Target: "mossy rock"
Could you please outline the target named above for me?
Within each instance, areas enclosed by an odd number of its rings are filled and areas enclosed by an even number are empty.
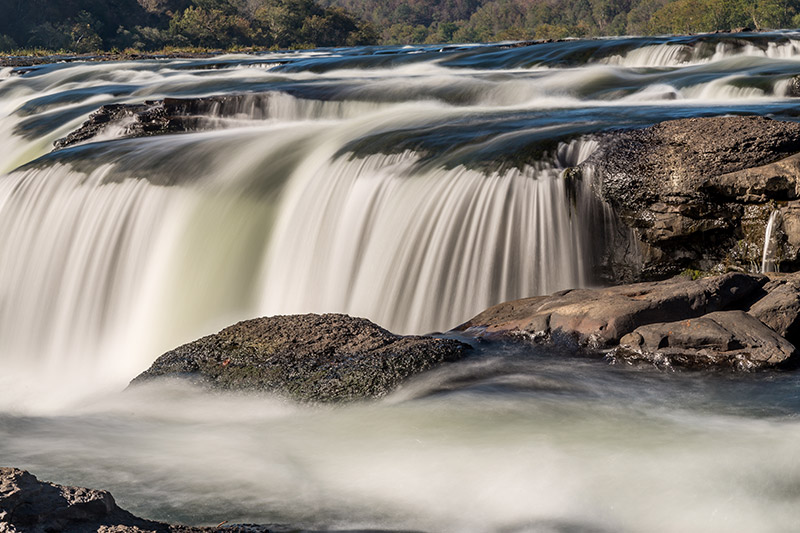
[[[132,385],[163,377],[180,377],[213,389],[263,391],[302,401],[327,402],[348,401],[379,398],[389,393],[409,377],[443,363],[460,360],[470,346],[453,340],[428,337],[395,335],[365,319],[338,314],[315,315],[308,314],[259,318],[238,323],[223,330],[172,350],[159,357],[151,367],[132,381]]]

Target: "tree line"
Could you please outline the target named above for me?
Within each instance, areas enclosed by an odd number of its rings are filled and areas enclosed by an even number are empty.
[[[493,42],[507,40],[552,39],[624,35],[688,34],[745,28],[758,30],[800,27],[800,0],[442,0],[322,0],[332,5],[339,5],[373,24],[379,31],[380,41],[385,44],[469,42]]]
[[[0,50],[27,49],[61,50],[82,53],[101,51],[132,49],[144,51],[195,47],[215,49],[236,49],[250,47],[262,49],[305,48],[375,44],[379,38],[373,26],[335,5],[323,6],[314,0],[59,0],[0,0],[0,10],[5,16],[0,19]]]
[[[194,47],[217,49],[259,48],[264,49],[393,44],[475,42],[617,35],[686,34],[748,27],[758,30],[772,28],[791,28],[800,26],[800,0],[59,0],[0,0],[0,50],[41,49],[69,51],[78,53],[129,49],[145,51]]]

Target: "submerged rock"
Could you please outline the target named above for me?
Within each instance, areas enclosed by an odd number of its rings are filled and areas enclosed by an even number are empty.
[[[612,361],[635,363],[644,362],[664,366],[700,369],[717,368],[749,370],[796,364],[796,348],[785,336],[795,335],[800,311],[800,284],[793,276],[769,280],[766,276],[729,273],[724,275],[693,280],[682,276],[658,282],[647,282],[600,289],[586,289],[562,291],[552,295],[507,302],[488,309],[455,329],[466,334],[488,339],[520,339],[547,344],[566,338],[578,343],[586,351],[599,355],[608,355]]]
[[[315,314],[266,317],[245,321],[177,348],[159,357],[149,369],[134,379],[132,385],[165,376],[182,377],[213,388],[231,390],[254,390],[280,394],[297,400],[327,402],[378,398],[387,394],[409,377],[445,362],[460,360],[470,347],[456,341],[428,337],[395,335],[367,320],[339,314],[313,315]]]
[[[766,224],[772,210],[788,208],[785,204],[799,198],[800,158],[800,124],[753,116],[725,116],[671,120],[647,128],[609,133],[599,138],[600,148],[578,169],[585,179],[591,179],[599,195],[614,208],[623,223],[634,230],[639,243],[640,262],[637,272],[616,280],[657,279],[676,274],[687,268],[710,271],[715,269],[751,271],[760,264]],[[781,245],[781,259],[786,267],[800,266],[797,247]],[[800,225],[787,225],[786,241],[800,243]],[[628,273],[630,265],[619,264],[615,270]]]
[[[267,102],[270,97],[270,93],[248,93],[244,94],[224,95],[190,98],[166,98],[156,101],[146,101],[141,104],[112,104],[103,106],[93,113],[89,117],[80,127],[54,143],[56,150],[79,143],[89,141],[107,131],[112,127],[117,128],[116,136],[125,138],[148,136],[220,128],[224,126],[217,119],[234,117],[245,111],[250,119],[266,118]]]

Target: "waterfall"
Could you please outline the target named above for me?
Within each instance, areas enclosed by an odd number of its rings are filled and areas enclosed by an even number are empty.
[[[412,152],[389,156],[378,155],[356,160],[340,159],[292,182],[278,217],[264,270],[263,307],[267,314],[335,310],[366,316],[402,333],[445,330],[494,303],[586,284],[590,259],[584,249],[590,234],[582,216],[569,205],[567,185],[550,163],[486,175],[460,166],[453,169],[417,167],[418,159]]]
[[[25,361],[24,365],[59,377],[73,369],[84,375],[124,380],[147,366],[158,353],[237,320],[263,315],[305,312],[342,312],[369,318],[390,329],[407,334],[449,329],[494,303],[589,284],[592,274],[597,201],[587,187],[561,178],[561,167],[577,164],[597,145],[580,141],[561,145],[557,153],[525,167],[487,172],[426,162],[413,150],[391,155],[335,155],[339,144],[296,153],[287,161],[287,148],[321,133],[302,122],[293,131],[264,129],[263,136],[243,142],[240,131],[211,132],[181,136],[169,140],[135,139],[77,148],[80,164],[72,154],[0,177],[0,351],[4,361]],[[92,168],[90,155],[99,149],[107,161]],[[158,179],[163,168],[170,168],[171,180]]]
[[[760,273],[773,272],[777,271],[777,267],[776,263],[778,247],[776,231],[775,226],[779,219],[780,215],[780,211],[776,209],[772,211],[768,220],[765,231],[761,267]]]

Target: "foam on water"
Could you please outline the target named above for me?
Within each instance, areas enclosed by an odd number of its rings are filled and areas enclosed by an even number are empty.
[[[594,283],[616,231],[613,214],[597,197],[601,185],[571,170],[598,147],[593,135],[673,118],[731,113],[760,113],[790,119],[795,112],[789,89],[800,69],[796,34],[772,34],[562,42],[516,48],[482,45],[293,52],[182,60],[40,66],[19,77],[4,69],[0,79],[0,219],[0,459],[53,481],[112,489],[121,505],[148,517],[202,524],[287,521],[321,527],[377,527],[445,531],[789,531],[798,523],[797,378],[791,373],[735,379],[676,375],[609,367],[599,361],[540,352],[535,348],[477,348],[469,360],[419,378],[380,403],[325,408],[295,405],[262,396],[214,395],[173,384],[118,392],[163,351],[236,321],[269,313],[342,312],[366,316],[397,332],[448,329],[494,303]],[[99,105],[218,94],[243,95],[196,118],[199,132],[126,140],[128,124],[117,122],[91,141],[48,155],[52,142],[81,124]]]

